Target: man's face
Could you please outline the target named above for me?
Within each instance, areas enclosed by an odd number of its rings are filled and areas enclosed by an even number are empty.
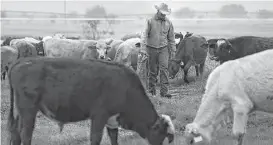
[[[165,18],[166,16],[166,14],[164,14],[159,11],[158,12],[158,13],[161,18]]]

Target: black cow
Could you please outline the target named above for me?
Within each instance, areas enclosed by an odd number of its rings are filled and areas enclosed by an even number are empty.
[[[30,145],[35,122],[36,115],[39,110],[46,116],[57,121],[61,124],[72,122],[76,122],[88,119],[92,120],[90,137],[91,145],[99,145],[101,141],[104,126],[107,125],[108,134],[111,140],[112,145],[117,145],[118,131],[118,126],[135,131],[143,138],[147,139],[151,145],[161,145],[166,136],[171,144],[174,138],[174,127],[169,116],[165,115],[158,115],[158,114],[146,93],[137,74],[132,70],[123,65],[114,62],[94,60],[87,60],[63,58],[31,57],[17,60],[11,67],[8,74],[10,86],[11,105],[8,124],[9,130],[12,136],[10,141],[16,145],[20,145],[20,141],[25,145]],[[18,109],[19,114],[13,114],[14,108]]]
[[[204,67],[207,54],[207,49],[208,45],[206,40],[203,36],[195,35],[189,35],[183,39],[179,44],[174,58],[169,61],[168,69],[169,75],[169,76],[172,80],[176,75],[178,72],[180,68],[182,68],[184,72],[184,80],[186,83],[190,83],[189,82],[187,78],[188,74],[188,70],[189,70],[191,66],[195,66],[196,72],[196,74],[198,77],[200,72],[201,76],[202,79],[203,75],[203,69]]]
[[[233,60],[236,59],[252,54],[269,49],[273,49],[273,38],[262,37],[252,36],[239,36],[241,37],[237,37],[228,39],[220,38],[222,39],[212,39],[208,40],[209,45],[209,49],[210,59],[213,60],[221,62],[219,63],[221,64],[229,60]]]

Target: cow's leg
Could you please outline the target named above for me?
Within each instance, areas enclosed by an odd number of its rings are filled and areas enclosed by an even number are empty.
[[[189,61],[185,66],[183,70],[184,70],[184,80],[188,85],[189,82],[187,78],[188,74],[188,71],[192,64],[192,61]]]
[[[20,129],[20,135],[22,142],[23,145],[31,145],[32,136],[35,124],[36,115],[38,111],[38,109],[34,108],[30,108],[24,109],[26,108],[19,110],[20,117],[19,121],[21,126]]]
[[[203,75],[204,71],[205,62],[203,63],[200,64],[200,69],[201,81],[203,78],[204,73]]]
[[[247,97],[235,97],[236,104],[233,105],[234,120],[233,121],[233,127],[232,131],[235,139],[236,141],[236,145],[242,145],[243,143],[243,138],[246,131],[246,127],[248,118],[248,114],[253,105],[252,106],[252,102]]]
[[[100,145],[101,139],[102,141],[103,129],[104,127],[107,122],[107,121],[109,117],[109,116],[104,113],[102,113],[95,115],[92,119],[91,125],[90,140],[90,144],[93,145]]]
[[[198,65],[195,66],[196,76],[199,76],[199,70]]]
[[[21,145],[21,138],[19,132],[19,131],[22,129],[18,128],[22,126],[19,124],[19,117],[18,114],[15,118],[15,120],[11,122],[8,122],[12,124],[10,130],[10,134],[11,132],[10,137],[10,145]]]
[[[4,71],[1,76],[1,80],[5,80],[6,72],[7,71]]]
[[[107,127],[107,131],[112,145],[118,145],[118,141],[117,143],[118,139],[118,128],[114,128],[114,129]]]

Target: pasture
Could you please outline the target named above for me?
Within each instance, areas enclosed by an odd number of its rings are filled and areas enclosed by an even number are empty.
[[[171,116],[175,125],[177,133],[176,134],[174,144],[177,145],[182,145],[184,138],[181,130],[183,126],[192,121],[200,104],[202,93],[202,86],[205,85],[206,79],[202,80],[196,79],[194,67],[192,67],[189,72],[189,80],[191,80],[190,84],[185,84],[182,79],[182,73],[178,73],[178,78],[171,80],[170,93],[174,95],[173,99],[160,98],[159,95],[155,98],[151,98],[156,108],[160,113],[164,113]],[[209,21],[186,21],[177,20],[173,21],[176,32],[183,31],[188,31],[205,36],[207,39],[217,37],[222,37],[227,38],[236,36],[247,35],[273,37],[273,21],[258,20],[254,21],[243,20],[237,21],[226,20],[220,21],[213,20]],[[90,121],[85,121],[76,123],[72,123],[65,125],[63,132],[59,133],[57,124],[49,120],[39,113],[37,116],[35,130],[33,136],[33,145],[68,145],[72,144],[85,145],[89,144]],[[82,29],[79,25],[58,23],[54,24],[50,24],[49,22],[22,23],[19,21],[14,21],[9,23],[2,22],[1,35],[19,35],[40,36],[51,35],[54,33],[63,33],[66,35],[78,35],[82,33]],[[245,145],[273,145],[273,120],[270,116],[259,113],[256,113],[251,115],[248,122],[247,131],[245,139]],[[10,104],[9,103],[9,93],[8,80],[1,82],[1,144],[8,144],[7,140],[8,134],[6,130],[7,118]],[[142,19],[138,21],[123,21],[111,28],[115,31],[114,38],[119,38],[126,34],[134,32],[142,31],[144,24]],[[143,145],[147,143],[141,138],[138,135],[128,131],[120,130],[119,143],[122,145]],[[219,132],[216,137],[217,139],[213,141],[213,145],[228,145],[232,144],[231,128],[231,124],[227,124],[229,125],[219,130]],[[205,76],[208,76],[211,71],[220,64],[207,59],[205,69]],[[102,143],[102,145],[110,144],[109,139],[105,132]]]

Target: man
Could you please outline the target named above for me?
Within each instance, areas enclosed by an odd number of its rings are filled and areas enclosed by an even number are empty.
[[[166,18],[166,15],[170,15],[171,11],[168,7],[168,5],[162,2],[159,6],[155,5],[156,10],[157,8],[157,13],[151,18],[147,20],[147,22],[143,37],[144,48],[145,48],[149,57],[148,60],[149,76],[148,74],[149,82],[148,89],[152,96],[156,96],[156,91],[155,87],[157,80],[158,72],[160,72],[160,93],[161,97],[165,97],[169,98],[173,97],[168,93],[168,84],[169,86],[168,77],[168,63],[169,55],[173,55],[176,49],[175,45],[174,30],[173,25],[170,21],[170,20]],[[169,54],[169,47],[171,50],[171,54]]]

